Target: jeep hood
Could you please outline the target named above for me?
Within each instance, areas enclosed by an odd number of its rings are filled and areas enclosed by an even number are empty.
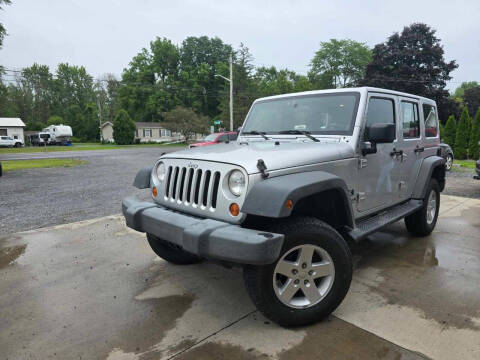
[[[253,142],[243,143],[237,142],[194,148],[182,151],[165,154],[161,158],[171,158],[208,161],[234,164],[242,167],[246,170],[248,174],[258,173],[259,171],[256,166],[258,159],[263,159],[267,167],[267,171],[275,170],[342,159],[354,157],[354,150],[349,144],[341,142],[280,142],[277,146],[275,141],[251,141]]]

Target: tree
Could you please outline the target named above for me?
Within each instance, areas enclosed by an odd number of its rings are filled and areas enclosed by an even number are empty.
[[[333,88],[356,86],[364,77],[366,65],[372,60],[372,52],[364,43],[360,43],[352,40],[347,39],[343,40],[332,39],[328,42],[320,42],[320,48],[315,54],[310,64],[311,69],[309,73],[309,77],[315,79],[326,78],[333,79]]]
[[[54,116],[50,116],[47,121],[47,126],[54,125],[59,125],[64,124],[64,122],[63,118],[57,115],[52,115]]]
[[[474,114],[476,111],[480,106],[480,86],[475,86],[477,87],[472,87],[467,89],[464,91],[463,102],[466,107],[467,107],[470,114]]]
[[[470,134],[469,145],[469,149],[468,153],[470,158],[474,159],[478,159],[480,154],[479,153],[480,130],[480,107],[479,107],[473,120],[472,124],[472,128]]]
[[[469,116],[467,108],[464,108],[457,127],[455,142],[455,154],[456,158],[461,159],[466,159],[468,154],[468,150],[469,136],[468,128]]]
[[[134,140],[136,127],[134,122],[131,119],[127,111],[122,109],[118,113],[114,121],[113,126],[113,136],[116,144],[124,145],[133,144]]]
[[[445,99],[449,97],[449,92],[445,90],[446,84],[451,78],[450,73],[458,67],[455,61],[446,62],[444,58],[444,51],[439,39],[435,36],[435,31],[426,24],[416,23],[404,28],[401,34],[395,33],[389,37],[385,43],[378,44],[374,47],[372,60],[367,66],[365,76],[362,85],[379,87],[406,92],[434,99],[439,107],[439,114],[446,114],[441,108],[446,103]]]
[[[2,24],[1,22],[0,25],[0,50],[2,47],[4,37],[6,34],[6,30]],[[9,0],[0,0],[0,10],[3,10],[3,5],[7,5],[11,4],[11,1]]]
[[[455,93],[454,91],[453,97],[456,99],[462,99],[466,90],[471,88],[480,86],[480,84],[476,81],[472,81],[468,82],[462,82],[460,86],[456,88]]]
[[[122,75],[122,86],[118,89],[120,105],[129,112],[130,116],[136,121],[161,121],[163,113],[170,110],[178,104],[178,86],[180,59],[179,48],[166,38],[157,38],[153,41],[149,43],[149,48],[143,48],[131,61],[128,68],[125,69]]]
[[[117,114],[120,109],[119,92],[121,84],[119,80],[112,74],[106,74],[100,79],[96,81],[95,86],[95,93],[98,105],[98,111],[99,117],[102,123],[109,121],[112,124]]]
[[[455,147],[455,143],[456,131],[457,126],[455,117],[452,114],[448,119],[444,128],[444,130],[442,134],[442,141],[447,144],[451,146],[453,148]]]
[[[208,131],[209,121],[207,117],[202,115],[198,115],[191,109],[186,108],[178,106],[171,111],[165,114],[165,127],[169,129],[174,132],[179,133],[184,137],[185,142],[188,142],[189,139],[197,133],[204,134]]]

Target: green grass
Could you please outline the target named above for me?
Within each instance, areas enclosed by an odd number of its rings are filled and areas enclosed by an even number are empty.
[[[459,166],[460,168],[473,169],[475,168],[475,160],[454,160],[454,163],[452,164]]]
[[[134,149],[140,147],[184,147],[188,146],[184,143],[172,144],[146,144],[124,145],[107,144],[91,143],[76,143],[71,146],[57,146],[37,147],[9,148],[0,148],[0,154],[5,153],[33,153],[44,152],[67,151],[78,151],[99,150],[122,149]]]
[[[87,163],[87,161],[78,159],[58,158],[53,158],[51,159],[45,159],[23,160],[12,160],[2,161],[2,165],[3,171],[11,171],[28,169],[39,168],[65,167],[69,167],[81,165]]]

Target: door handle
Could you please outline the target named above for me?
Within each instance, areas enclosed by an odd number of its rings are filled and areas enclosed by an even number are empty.
[[[397,150],[394,148],[390,154],[390,156],[395,157],[402,156],[403,154],[403,150]]]
[[[415,153],[419,153],[424,152],[425,148],[424,147],[420,147],[416,146],[418,147],[414,150]]]

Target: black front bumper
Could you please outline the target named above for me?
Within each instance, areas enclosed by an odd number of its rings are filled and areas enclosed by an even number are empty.
[[[283,244],[284,236],[279,234],[248,229],[217,220],[200,218],[177,212],[171,210],[151,202],[140,201],[132,196],[123,200],[122,205],[122,210],[125,217],[127,226],[135,230],[152,234],[159,238],[181,246],[184,250],[202,257],[244,264],[251,264],[260,265],[272,263],[278,259]]]

